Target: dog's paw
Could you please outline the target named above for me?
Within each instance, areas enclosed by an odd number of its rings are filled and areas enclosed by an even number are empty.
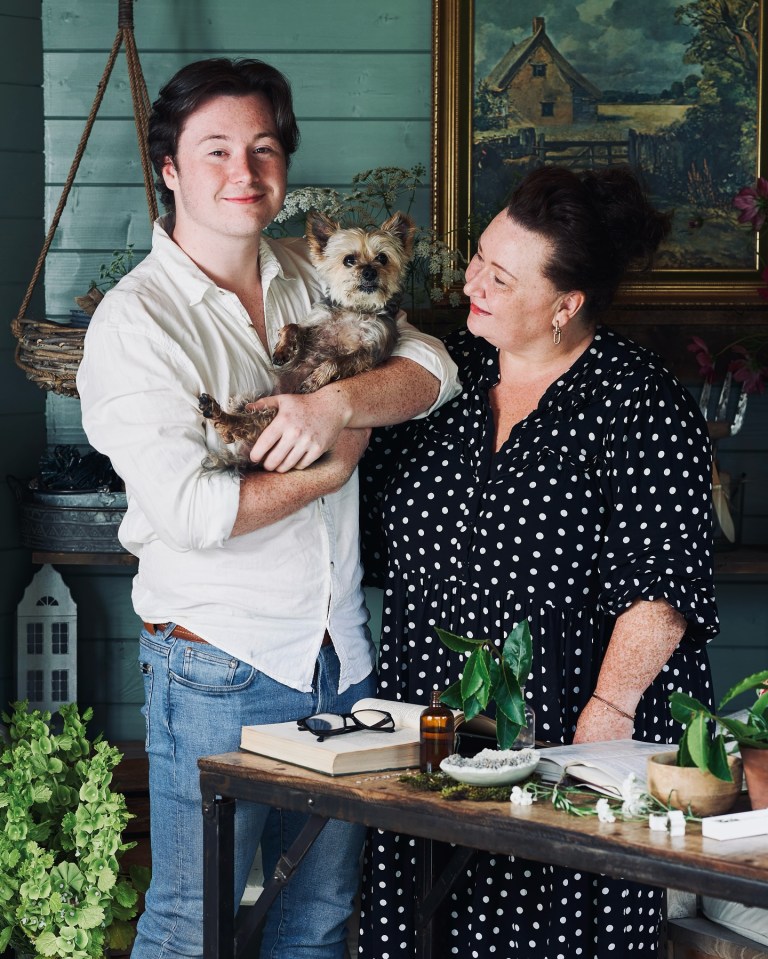
[[[205,418],[211,418],[218,417],[221,413],[221,407],[215,399],[206,393],[202,393],[199,397],[198,405],[200,410]]]
[[[284,325],[279,332],[275,348],[272,355],[272,360],[274,364],[280,366],[285,364],[291,360],[297,353],[302,342],[303,336],[302,328],[297,323],[293,323]]]

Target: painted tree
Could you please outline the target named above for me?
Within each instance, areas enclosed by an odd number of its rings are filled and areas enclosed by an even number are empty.
[[[757,89],[759,58],[758,35],[759,3],[755,0],[694,0],[679,7],[675,12],[676,20],[694,28],[684,59],[686,63],[699,64],[701,68],[697,102],[688,112],[678,131],[686,144],[691,162],[701,170],[705,162],[714,183],[718,184],[718,200],[726,206],[739,187],[753,179],[757,128]],[[717,151],[713,153],[713,134],[716,130]]]

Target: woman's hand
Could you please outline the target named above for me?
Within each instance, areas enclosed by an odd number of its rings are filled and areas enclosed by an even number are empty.
[[[597,699],[591,698],[586,705],[579,718],[573,743],[594,742],[631,738],[634,726],[634,721],[623,716],[609,706]]]

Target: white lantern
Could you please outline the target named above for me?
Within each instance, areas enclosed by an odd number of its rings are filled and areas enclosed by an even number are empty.
[[[17,611],[17,699],[29,700],[30,708],[54,712],[64,704],[77,701],[77,626],[76,605],[60,574],[47,563],[35,575],[26,590]]]

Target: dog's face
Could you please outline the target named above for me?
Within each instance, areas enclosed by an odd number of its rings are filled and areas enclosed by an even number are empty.
[[[331,299],[350,309],[358,309],[365,312],[380,310],[400,289],[408,262],[411,258],[416,227],[410,217],[397,212],[378,229],[366,230],[357,227],[343,228],[321,213],[311,212],[307,219],[306,232],[311,259],[328,288]]]

